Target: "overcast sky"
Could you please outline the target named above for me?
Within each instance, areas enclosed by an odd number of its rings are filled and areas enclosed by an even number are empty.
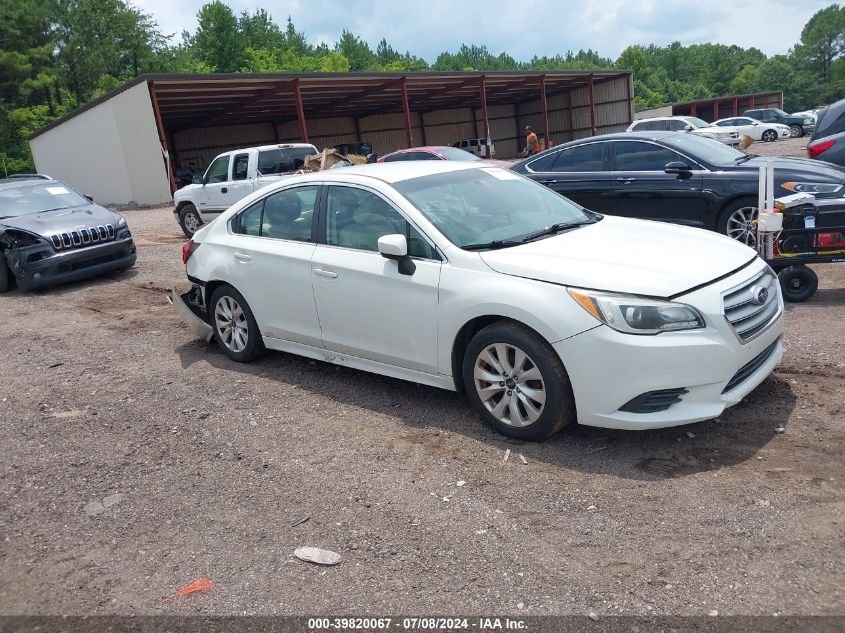
[[[506,51],[521,62],[535,55],[551,55],[590,48],[613,59],[629,44],[650,44],[665,45],[676,40],[685,45],[708,42],[757,47],[768,55],[785,52],[798,41],[804,24],[818,10],[833,2],[829,0],[708,0],[693,3],[675,0],[417,0],[291,0],[261,4],[253,0],[228,0],[235,13],[265,8],[281,26],[291,16],[298,31],[304,31],[312,43],[334,43],[345,28],[367,40],[373,48],[383,36],[400,52],[408,50],[432,63],[443,50],[455,51],[462,43],[484,45],[494,54]],[[203,2],[188,0],[131,0],[134,4],[154,17],[165,34],[196,29],[196,15]]]

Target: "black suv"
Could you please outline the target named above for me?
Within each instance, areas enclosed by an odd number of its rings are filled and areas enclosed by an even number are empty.
[[[792,137],[801,137],[808,133],[812,133],[815,129],[816,122],[809,117],[791,115],[778,108],[763,108],[759,109],[753,109],[744,111],[742,116],[753,118],[763,122],[772,123],[780,123],[789,126]]]
[[[817,126],[807,147],[807,155],[811,158],[833,163],[845,167],[845,98],[823,109],[817,114]]]

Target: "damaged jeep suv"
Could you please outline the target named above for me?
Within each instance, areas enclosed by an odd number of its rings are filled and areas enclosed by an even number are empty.
[[[6,292],[13,278],[22,291],[65,282],[78,280],[131,267],[136,262],[136,249],[130,232],[123,217],[93,203],[91,199],[83,196],[61,182],[42,178],[0,180],[0,292]]]

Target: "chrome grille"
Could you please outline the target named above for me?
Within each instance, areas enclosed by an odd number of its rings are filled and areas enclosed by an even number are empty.
[[[737,288],[730,291],[723,296],[723,309],[725,317],[742,343],[749,341],[767,329],[780,314],[779,287],[778,279],[771,270],[767,268],[757,275]]]
[[[51,235],[49,239],[55,250],[64,250],[76,247],[87,246],[98,243],[113,240],[116,236],[113,224],[89,227],[62,233]]]

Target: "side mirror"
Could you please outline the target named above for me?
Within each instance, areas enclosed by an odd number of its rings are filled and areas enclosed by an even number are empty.
[[[755,121],[755,122],[752,123],[753,126],[759,126],[760,124],[760,123]]]
[[[384,258],[397,261],[398,265],[398,273],[405,275],[413,275],[416,267],[414,263],[408,255],[408,248],[407,241],[404,235],[398,234],[391,234],[378,237],[378,248],[379,252]]]
[[[673,161],[666,164],[664,169],[665,173],[678,175],[680,177],[688,177],[691,173],[691,168],[686,164],[680,161]]]
[[[84,196],[88,201],[92,203],[94,202],[94,198],[93,196],[88,194],[84,194]]]
[[[194,175],[192,179],[192,184],[205,184],[203,176],[198,175]]]
[[[687,124],[684,128],[685,131],[690,132],[694,130],[695,129],[691,124]]]

